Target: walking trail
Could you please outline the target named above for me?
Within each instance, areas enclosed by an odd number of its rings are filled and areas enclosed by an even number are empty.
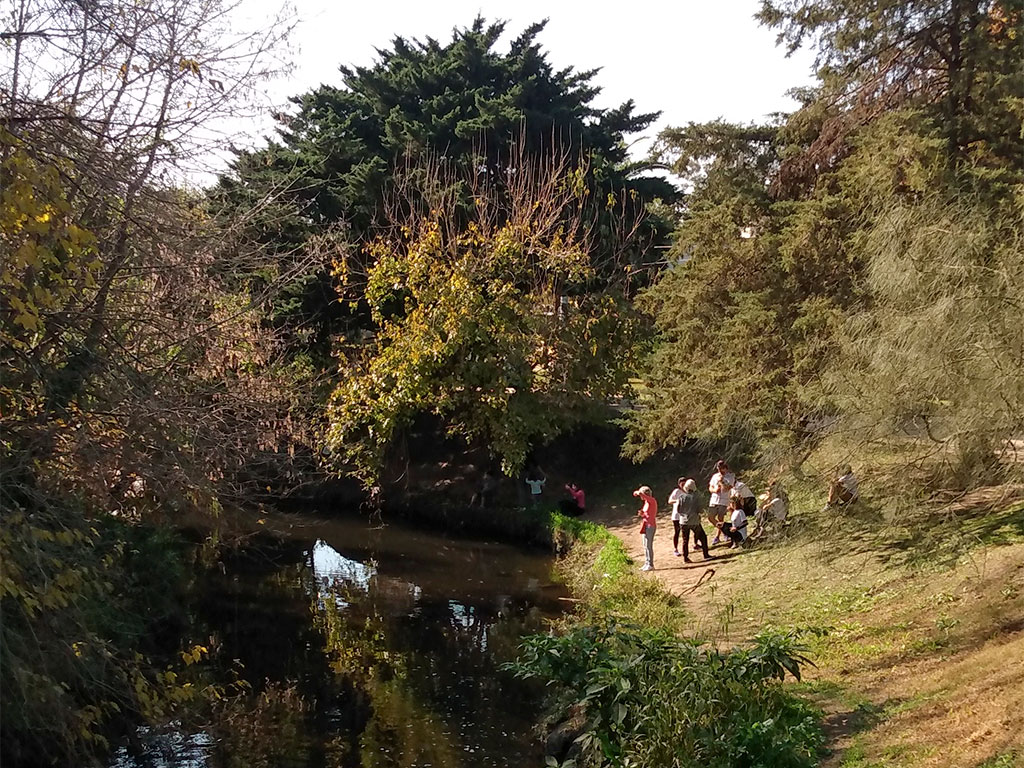
[[[658,525],[654,541],[655,569],[649,576],[658,580],[667,591],[681,599],[693,613],[708,600],[706,596],[698,594],[703,588],[722,581],[731,561],[741,554],[738,550],[728,549],[727,542],[713,547],[714,529],[706,520],[701,521],[707,534],[712,560],[705,560],[700,550],[691,546],[690,563],[686,563],[682,556],[675,557],[673,547],[673,528],[670,509],[663,499],[659,499]],[[627,501],[614,501],[600,504],[597,510],[588,513],[587,518],[606,526],[608,530],[622,540],[631,558],[640,566],[644,561],[643,544],[640,532],[640,520],[635,514],[641,503],[631,498]]]

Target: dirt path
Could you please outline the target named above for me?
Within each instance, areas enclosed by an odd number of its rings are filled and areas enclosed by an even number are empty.
[[[666,590],[680,598],[691,613],[697,613],[705,608],[708,599],[705,595],[712,585],[717,585],[740,553],[729,549],[724,542],[710,548],[712,559],[706,561],[697,549],[690,552],[691,563],[686,563],[681,556],[676,558],[673,549],[673,527],[669,512],[660,507],[654,543],[655,570],[646,576],[658,580]],[[640,565],[644,560],[642,537],[639,532],[640,524],[636,514],[640,504],[611,502],[601,505],[596,512],[588,515],[589,519],[604,525],[623,542],[630,556]],[[704,521],[709,543],[713,540],[712,528],[708,522]]]

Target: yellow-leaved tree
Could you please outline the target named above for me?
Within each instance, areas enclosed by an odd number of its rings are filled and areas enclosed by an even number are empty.
[[[621,269],[622,281],[598,281],[593,267],[594,231],[588,212],[588,167],[566,155],[533,159],[524,153],[502,179],[448,172],[436,160],[407,173],[397,182],[390,227],[369,244],[372,265],[365,274],[354,274],[347,259],[337,265],[346,284],[364,280],[364,294],[376,329],[371,338],[343,349],[345,373],[330,402],[326,444],[335,462],[371,486],[377,482],[393,445],[418,416],[433,416],[447,434],[500,460],[505,473],[518,472],[532,447],[585,419],[625,388],[640,327],[624,291],[629,268]],[[626,251],[637,222],[618,221],[623,230],[615,239]]]

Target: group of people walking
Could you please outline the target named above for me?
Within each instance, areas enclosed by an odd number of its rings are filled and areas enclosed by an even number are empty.
[[[760,532],[769,521],[781,521],[785,519],[787,502],[785,494],[775,482],[764,496],[765,508],[758,516],[757,498],[745,483],[737,479],[726,461],[720,459],[709,482],[710,502],[708,508],[708,520],[716,530],[712,546],[726,539],[731,547],[740,547],[748,540],[750,520],[756,518]],[[667,500],[672,510],[674,555],[690,562],[689,542],[692,534],[695,549],[699,545],[705,559],[711,559],[707,536],[701,521],[701,511],[696,482],[691,478],[681,478]],[[644,571],[654,570],[654,538],[657,527],[658,503],[650,487],[645,485],[634,491],[633,495],[641,499],[644,505],[636,514],[642,518],[641,529],[645,555]]]

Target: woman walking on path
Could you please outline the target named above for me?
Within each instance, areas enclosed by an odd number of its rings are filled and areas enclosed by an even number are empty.
[[[698,544],[702,548],[705,559],[711,559],[708,549],[708,543],[706,534],[700,522],[700,511],[699,502],[696,495],[696,483],[692,478],[686,479],[680,477],[677,489],[673,493],[670,500],[674,500],[673,514],[675,555],[679,557],[678,542],[681,532],[683,547],[682,554],[685,562],[691,562],[689,555],[689,535],[693,533],[695,548]]]
[[[719,530],[711,544],[717,544],[721,539],[721,523],[724,522],[731,491],[736,482],[735,476],[731,471],[727,463],[723,460],[719,460],[716,465],[716,471],[709,483],[709,490],[711,494],[708,516],[709,522]]]
[[[643,508],[636,513],[642,518],[641,533],[644,543],[645,563],[641,570],[646,571],[654,570],[654,550],[653,545],[656,526],[656,520],[658,508],[657,502],[653,495],[650,487],[645,485],[634,491],[633,496],[643,499]]]
[[[684,487],[687,479],[680,476],[677,481],[677,486],[671,493],[667,500],[670,505],[672,510],[671,515],[674,531],[673,538],[674,556],[680,556],[679,545],[679,540],[681,528],[679,504],[685,493]]]

